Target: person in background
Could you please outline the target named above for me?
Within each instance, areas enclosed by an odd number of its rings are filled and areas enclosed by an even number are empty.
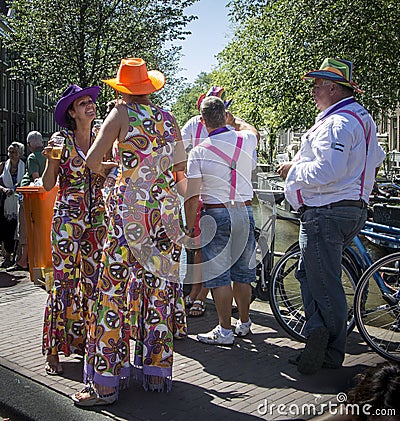
[[[88,385],[71,397],[77,406],[89,406],[111,404],[117,400],[120,388],[126,387],[131,374],[130,357],[130,337],[136,341],[133,371],[135,377],[146,391],[170,391],[172,386],[172,374],[174,338],[186,336],[186,327],[183,297],[179,279],[179,262],[181,247],[177,242],[181,236],[180,204],[171,170],[182,171],[186,162],[179,129],[174,116],[169,112],[151,102],[149,95],[163,88],[166,79],[161,72],[154,70],[148,71],[145,61],[140,58],[122,59],[116,78],[103,81],[122,94],[122,98],[107,117],[88,155],[88,166],[95,172],[105,176],[115,163],[102,161],[117,138],[120,169],[110,201],[111,215],[108,237],[103,250],[102,267],[98,285],[99,293],[94,322],[91,328],[91,343],[85,359],[85,383]]]
[[[207,344],[230,345],[234,343],[234,335],[231,325],[232,303],[234,297],[239,311],[239,318],[234,329],[237,336],[245,336],[250,332],[251,324],[249,313],[251,290],[250,282],[254,282],[256,274],[254,221],[251,201],[253,197],[252,178],[254,155],[259,137],[258,131],[254,127],[226,111],[224,102],[219,97],[211,96],[203,100],[200,107],[202,121],[207,128],[208,138],[191,150],[187,164],[187,189],[185,197],[186,232],[188,236],[194,237],[199,195],[201,195],[203,203],[200,222],[201,232],[203,279],[204,286],[212,289],[218,315],[219,323],[214,329],[207,333],[197,335],[198,340]],[[235,131],[227,129],[227,125],[234,127]]]
[[[185,123],[181,130],[183,144],[187,153],[189,153],[191,149],[199,144],[208,137],[208,133],[206,128],[201,118],[200,109],[201,104],[203,100],[207,97],[212,96],[219,97],[224,103],[226,110],[232,102],[232,99],[228,100],[226,98],[226,93],[224,88],[219,86],[212,86],[206,93],[199,96],[197,103],[197,109],[199,110],[199,114],[192,117]]]
[[[202,283],[201,254],[201,249],[187,250],[187,259],[189,263],[193,261],[194,265],[188,264],[186,269],[190,269],[185,277],[185,281],[191,284],[190,292],[185,297],[185,305],[188,310],[188,316],[193,317],[198,317],[204,315],[206,308],[206,298],[210,288],[205,288]],[[187,153],[196,146],[208,137],[208,133],[206,127],[203,123],[200,114],[189,119],[184,125],[181,130],[183,144]],[[226,100],[226,95],[224,87],[212,86],[206,93],[200,96],[197,102],[197,107],[200,112],[200,105],[204,98],[211,96],[215,96],[221,98],[224,102],[226,110],[233,100]],[[184,196],[186,191],[186,176],[184,172],[176,173],[176,177],[181,195]],[[199,226],[202,203],[201,197],[199,201],[198,213],[195,226],[195,235],[197,238],[200,234],[200,226]],[[189,277],[193,278],[188,280]]]
[[[18,218],[18,195],[15,189],[19,186],[25,171],[25,164],[22,158],[24,151],[24,144],[17,142],[12,142],[8,148],[8,160],[4,162],[0,163],[0,191],[2,197],[0,201],[0,243],[2,243],[4,248],[4,259],[0,267],[6,269],[13,265],[13,255],[15,251],[16,241],[15,241]]]
[[[93,173],[86,164],[86,155],[93,141],[92,123],[96,116],[96,100],[100,90],[99,86],[82,88],[74,84],[65,90],[56,105],[54,113],[56,124],[66,129],[53,134],[43,152],[47,160],[42,178],[44,187],[48,192],[58,183],[58,190],[54,206],[51,237],[54,272],[54,283],[48,297],[44,319],[42,353],[47,354],[45,369],[48,375],[63,375],[63,369],[59,359],[59,353],[69,356],[73,352],[84,356],[89,324],[92,320],[92,309],[96,296],[101,254],[106,232],[105,207],[101,190],[104,182],[104,177]],[[61,154],[57,154],[56,143],[61,134],[63,142]]]
[[[43,174],[46,162],[46,157],[42,154],[43,148],[43,141],[41,133],[37,131],[30,131],[27,136],[27,144],[31,153],[29,155],[26,162],[26,170],[20,184],[21,187],[30,185]],[[18,246],[15,264],[7,269],[8,272],[22,270],[28,270],[28,254],[27,237],[25,213],[22,193],[19,195],[18,212]]]
[[[367,206],[374,182],[376,170],[384,160],[385,154],[378,143],[375,123],[365,108],[356,101],[353,95],[362,91],[352,80],[352,63],[348,61],[326,58],[319,69],[307,73],[304,78],[313,82],[312,95],[319,111],[316,122],[302,137],[300,150],[292,162],[279,164],[277,170],[285,181],[285,195],[292,207],[300,213],[300,223],[299,240],[301,255],[296,276],[300,283],[306,319],[305,332],[307,340],[304,350],[298,355],[290,360],[302,374],[314,374],[321,368],[341,368],[345,355],[347,328],[347,303],[341,280],[341,263],[343,250],[363,227],[367,218]]]

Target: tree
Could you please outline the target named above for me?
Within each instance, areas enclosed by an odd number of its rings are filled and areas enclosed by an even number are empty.
[[[70,83],[75,83],[83,87],[100,83],[101,79],[114,77],[122,57],[141,57],[146,60],[149,69],[158,69],[165,74],[169,83],[162,92],[163,100],[168,100],[175,83],[180,83],[172,78],[177,69],[180,47],[173,47],[173,40],[182,39],[190,32],[185,32],[184,28],[195,16],[184,16],[184,10],[198,0],[93,0],[11,0],[9,6],[13,12],[8,21],[11,30],[7,40],[7,46],[12,53],[14,66],[10,69],[14,77],[28,79],[34,82],[40,91],[58,96]],[[167,48],[167,42],[172,46]]]
[[[369,111],[376,115],[383,110],[387,111],[394,110],[399,103],[400,81],[400,68],[397,64],[400,47],[400,11],[397,0],[232,0],[229,4],[233,21],[237,24],[234,38],[220,54],[218,71],[221,83],[230,91],[235,92],[235,103],[243,117],[259,126],[267,125],[271,132],[292,127],[303,128],[311,124],[315,115],[315,109],[309,90],[311,86],[300,78],[305,72],[319,67],[325,57],[349,59],[354,65],[354,79],[361,87],[364,93],[359,98]]]
[[[172,107],[172,111],[181,127],[192,117],[200,113],[197,107],[197,102],[200,95],[208,91],[213,84],[213,74],[209,73],[201,72],[197,77],[193,84],[186,87],[182,92],[177,98],[178,98]]]

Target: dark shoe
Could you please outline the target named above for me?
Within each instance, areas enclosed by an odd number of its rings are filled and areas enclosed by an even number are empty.
[[[298,371],[302,374],[310,375],[315,373],[322,368],[324,362],[326,349],[327,349],[329,338],[329,332],[327,328],[323,327],[318,327],[312,331],[310,335],[307,340],[306,345],[300,356],[297,366]]]
[[[299,362],[301,355],[302,352],[299,352],[299,353],[288,358],[288,362],[293,365],[296,365],[297,366]]]
[[[340,364],[324,361],[322,365],[322,368],[329,369],[340,369],[342,366],[342,364]],[[299,353],[288,358],[288,361],[289,363],[297,366],[300,360],[302,352],[299,352]]]
[[[18,264],[15,264],[11,266],[6,269],[7,272],[20,271],[28,271],[29,269],[29,267],[24,268]]]
[[[329,369],[340,369],[342,366],[342,364],[335,363],[324,361],[323,365],[322,363],[322,368]]]

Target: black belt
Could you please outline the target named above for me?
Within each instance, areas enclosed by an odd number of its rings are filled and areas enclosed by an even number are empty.
[[[343,200],[325,205],[319,206],[311,206],[303,205],[299,208],[298,213],[303,214],[306,210],[323,208],[325,209],[329,209],[337,207],[344,207],[348,206],[355,207],[362,209],[367,207],[367,205],[365,201],[361,199],[357,200]]]
[[[234,201],[233,203],[229,202],[225,203],[211,204],[203,204],[203,207],[204,209],[221,208],[232,206],[250,206],[252,205],[252,201],[250,200],[248,200],[244,202],[238,202]]]

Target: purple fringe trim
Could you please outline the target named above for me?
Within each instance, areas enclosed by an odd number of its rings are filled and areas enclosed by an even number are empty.
[[[92,384],[111,387],[115,387],[119,390],[122,390],[128,388],[130,383],[130,377],[131,367],[123,367],[119,375],[117,376],[106,376],[95,372],[93,366],[86,364],[85,360],[84,369],[84,384]]]
[[[133,377],[135,381],[142,384],[145,391],[170,392],[172,389],[172,369],[168,368],[168,369],[156,367],[141,367],[133,366]],[[153,381],[155,377],[158,377],[159,382],[155,384]]]

